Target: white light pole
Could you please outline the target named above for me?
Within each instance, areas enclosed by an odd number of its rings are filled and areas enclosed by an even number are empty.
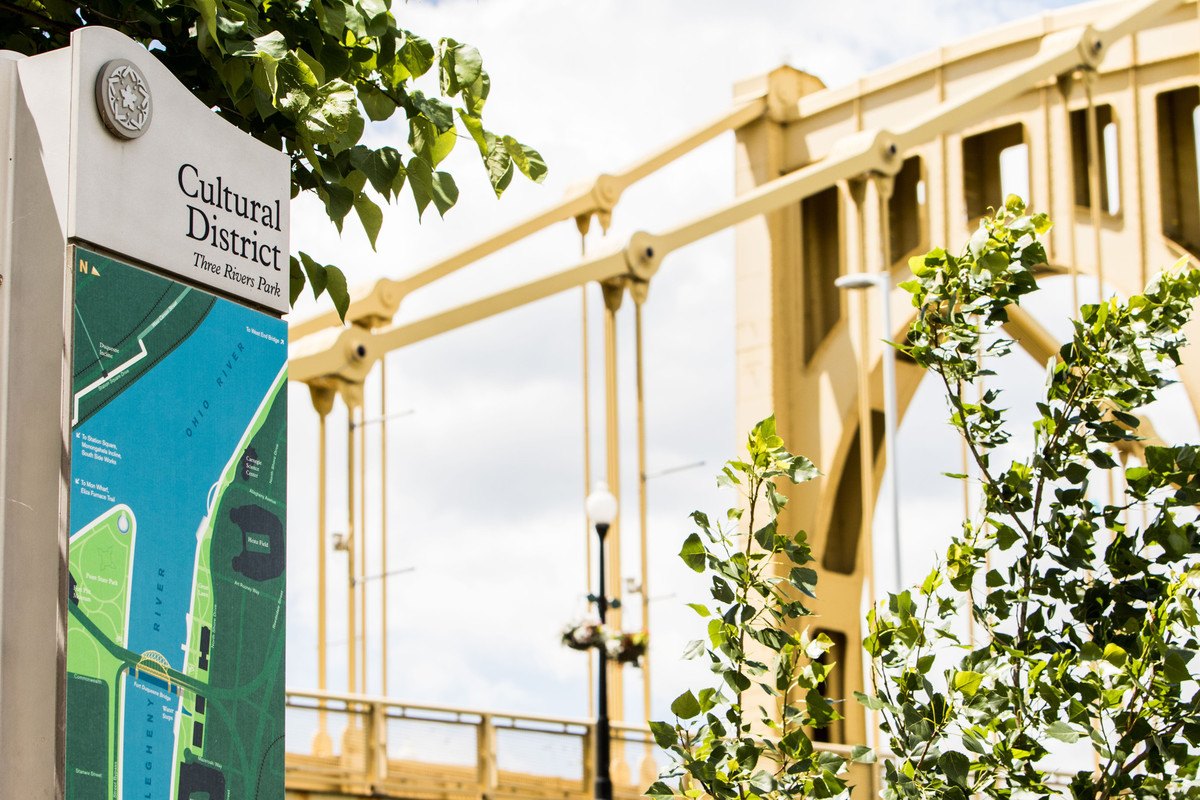
[[[890,486],[890,501],[892,516],[892,534],[895,551],[894,566],[896,590],[900,591],[903,586],[901,563],[901,542],[899,508],[898,470],[896,442],[897,411],[895,365],[895,350],[890,344],[884,343],[882,355],[882,371],[884,402],[885,456]],[[841,276],[834,281],[838,289],[859,290],[874,287],[878,289],[881,308],[881,322],[885,337],[890,340],[892,333],[890,306],[891,277],[886,270],[875,273],[859,273]],[[864,341],[862,358],[866,358],[866,345]],[[869,446],[864,440],[862,447]]]

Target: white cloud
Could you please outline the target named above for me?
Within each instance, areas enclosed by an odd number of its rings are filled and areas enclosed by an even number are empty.
[[[575,716],[586,715],[585,658],[558,645],[560,626],[579,613],[584,592],[578,293],[571,292],[395,353],[388,365],[390,408],[417,411],[389,426],[391,565],[417,568],[393,581],[390,692],[403,700]],[[1041,9],[1042,2],[814,2],[564,3],[547,0],[396,4],[402,24],[428,36],[449,35],[479,46],[494,82],[487,123],[542,150],[552,172],[542,188],[517,179],[502,201],[492,196],[473,146],[464,140],[448,162],[463,192],[458,206],[443,221],[431,210],[418,226],[407,195],[388,217],[374,254],[353,220],[341,238],[323,221],[319,203],[304,198],[295,203],[294,247],[348,267],[352,284],[404,275],[555,202],[570,185],[628,163],[729,108],[732,83],[789,61],[836,86],[879,66]],[[650,486],[651,595],[675,595],[653,603],[654,706],[659,717],[681,688],[706,679],[704,665],[679,663],[678,654],[702,627],[682,603],[703,598],[704,586],[675,558],[691,508],[723,509],[710,476],[742,441],[733,427],[733,240],[725,233],[671,256],[657,277],[645,309],[649,471],[704,459],[707,466],[654,480]],[[315,419],[302,386],[289,394],[292,415],[289,685],[314,686]],[[626,194],[606,243],[595,233],[588,241],[593,251],[622,243],[636,229],[658,230],[732,199],[733,143],[727,135]],[[955,524],[960,488],[936,472],[958,469],[958,449],[938,398],[923,394],[929,412],[903,429],[904,532],[926,553]],[[580,242],[571,225],[562,225],[411,296],[400,317],[411,319],[573,264]],[[620,322],[623,503],[627,518],[622,544],[625,575],[637,575],[631,323],[627,312]],[[345,528],[344,413],[331,416],[330,529]],[[592,453],[597,475],[603,463],[600,311],[592,295]],[[344,554],[331,554],[330,639],[345,641]],[[640,714],[639,674],[627,670],[629,716]],[[375,143],[397,139],[396,126],[383,123],[369,133]],[[332,688],[343,688],[344,666],[331,663]],[[930,561],[915,555],[905,560],[918,575]],[[369,611],[372,636],[378,623],[375,585]],[[314,307],[305,299],[293,316],[303,320]],[[376,414],[376,387],[371,386],[369,408]],[[627,618],[636,625],[635,595]]]

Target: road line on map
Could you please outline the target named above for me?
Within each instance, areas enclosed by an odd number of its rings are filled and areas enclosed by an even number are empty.
[[[81,399],[90,392],[123,374],[127,369],[147,356],[148,352],[143,342],[140,338],[138,341],[140,353],[130,359],[94,381],[74,396],[72,426],[78,424],[79,418],[79,404]]]
[[[102,376],[75,395],[72,425],[77,424],[79,417],[79,403],[82,397],[110,380],[114,379],[124,373],[128,368],[148,355],[143,339],[158,326],[179,304],[191,292],[191,287],[185,287],[183,292],[152,322],[138,334],[138,343],[141,350],[140,354],[110,371],[106,372],[101,364]],[[76,312],[85,332],[99,363],[101,358],[97,352],[81,313],[76,305]]]

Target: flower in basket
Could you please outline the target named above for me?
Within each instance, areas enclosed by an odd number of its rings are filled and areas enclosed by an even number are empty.
[[[648,635],[642,631],[635,633],[616,633],[609,636],[606,642],[606,653],[608,658],[621,664],[631,664],[638,667],[648,645]]]
[[[605,632],[598,619],[590,618],[568,625],[564,630],[562,636],[562,643],[572,649],[584,651],[600,646],[605,641]]]

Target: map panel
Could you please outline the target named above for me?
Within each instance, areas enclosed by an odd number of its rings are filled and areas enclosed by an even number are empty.
[[[67,662],[67,800],[282,800],[283,778],[284,617],[286,542],[286,322],[84,248],[74,248],[74,344]]]

